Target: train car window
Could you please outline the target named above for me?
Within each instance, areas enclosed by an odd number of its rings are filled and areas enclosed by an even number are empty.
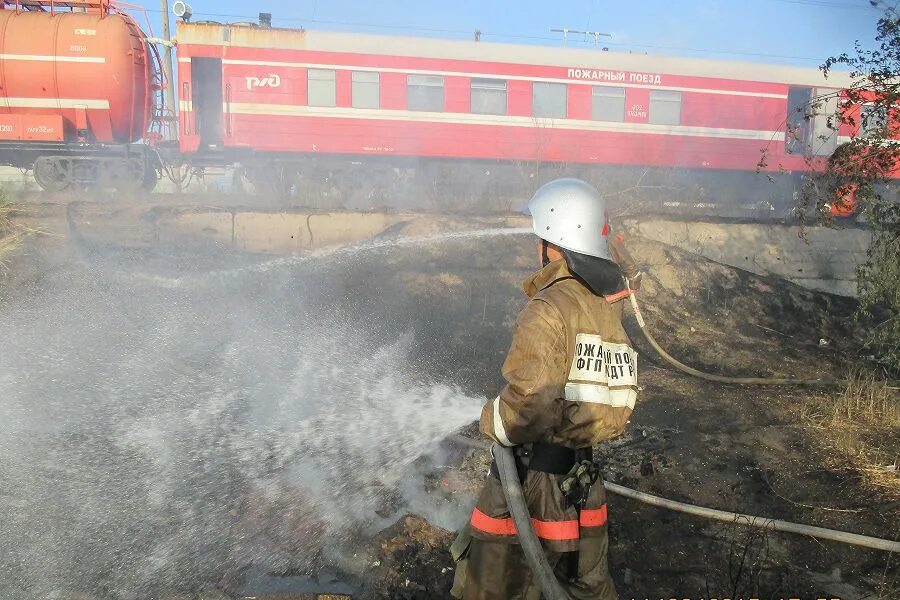
[[[334,70],[312,69],[308,69],[308,106],[331,107],[336,107],[336,79]]]
[[[435,112],[444,112],[444,76],[424,75],[407,75],[407,106],[409,110]]]
[[[489,79],[473,78],[471,82],[471,112],[474,114],[486,114],[505,115],[507,112],[507,82],[503,80]]]
[[[361,108],[376,109],[380,107],[379,78],[379,73],[375,72],[360,72],[354,71],[351,75],[351,104],[353,108]]]
[[[537,117],[554,118],[567,118],[567,85],[561,83],[533,82],[533,116]]]
[[[625,119],[625,89],[617,87],[594,86],[592,92],[592,113],[591,117],[593,120],[623,122]]]
[[[859,121],[860,135],[866,137],[882,134],[888,125],[887,114],[885,107],[868,104],[862,106]]]
[[[648,119],[649,123],[665,125],[681,125],[681,112],[682,96],[681,92],[657,90],[650,92],[649,111]]]

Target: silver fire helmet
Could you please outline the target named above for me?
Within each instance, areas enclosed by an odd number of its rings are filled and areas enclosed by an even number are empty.
[[[533,219],[533,230],[537,236],[564,249],[587,255],[609,260],[607,238],[609,231],[606,202],[597,190],[589,184],[581,180],[573,178],[562,178],[548,182],[537,190],[527,206]]]

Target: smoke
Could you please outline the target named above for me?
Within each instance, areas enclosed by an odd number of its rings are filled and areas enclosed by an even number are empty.
[[[236,272],[197,263],[190,253],[148,256],[105,256],[92,263],[72,262],[48,274],[4,303],[0,318],[3,345],[0,366],[0,597],[25,600],[81,591],[102,598],[153,598],[241,581],[247,569],[315,577],[333,553],[384,526],[405,506],[404,489],[417,506],[427,512],[428,498],[415,490],[412,463],[446,434],[476,418],[484,400],[467,395],[423,367],[416,332],[405,321],[372,322],[360,307],[380,299],[341,296],[341,284],[321,275],[320,265],[310,261],[261,266],[251,260]],[[128,274],[151,265],[157,279],[178,285],[156,285],[153,278]],[[204,273],[228,273],[212,277],[218,285],[204,285]]]
[[[761,150],[766,157],[772,154],[771,142],[762,141],[741,166],[727,168],[720,160],[696,158],[709,154],[703,138],[672,141],[658,141],[643,158],[645,165],[580,163],[537,160],[462,163],[448,160],[410,158],[400,166],[344,160],[319,161],[298,170],[285,169],[277,174],[244,169],[244,176],[211,178],[194,191],[212,193],[227,202],[260,207],[302,206],[315,210],[365,210],[420,211],[490,215],[523,212],[528,199],[541,184],[560,177],[578,177],[593,184],[607,197],[612,215],[640,215],[648,212],[711,217],[782,218],[791,215],[801,175],[776,170],[756,172]],[[773,132],[783,128],[783,123],[771,123]]]

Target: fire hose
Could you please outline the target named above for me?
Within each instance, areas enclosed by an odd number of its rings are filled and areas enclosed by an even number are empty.
[[[516,466],[515,458],[512,448],[494,444],[492,450],[507,503],[523,552],[544,598],[548,600],[570,600],[570,597],[561,586],[547,559],[540,542],[535,533],[533,528]]]
[[[684,364],[673,357],[661,347],[647,328],[638,305],[635,292],[629,288],[629,296],[634,315],[644,338],[663,359],[678,370],[689,375],[709,381],[733,384],[756,385],[837,385],[840,381],[832,379],[804,379],[782,378],[748,377],[732,377],[706,373]]]
[[[604,481],[604,486],[609,492],[656,506],[715,520],[761,528],[767,530],[793,533],[891,552],[900,552],[900,542],[842,531],[733,512],[719,510],[672,500],[635,490],[616,484]],[[544,598],[548,600],[571,600],[559,582],[534,531],[519,477],[512,448],[494,444],[492,450],[509,511],[514,523],[521,547],[531,570]]]

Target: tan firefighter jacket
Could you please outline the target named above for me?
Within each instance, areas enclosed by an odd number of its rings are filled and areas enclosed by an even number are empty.
[[[506,447],[541,441],[575,449],[593,446],[621,435],[637,400],[637,357],[621,324],[622,306],[627,292],[604,298],[595,295],[570,273],[564,259],[549,263],[522,285],[530,299],[518,316],[510,350],[501,370],[507,383],[498,397],[487,404],[482,411],[480,428],[485,435]],[[561,552],[575,550],[580,536],[598,535],[606,522],[605,494],[602,484],[593,485],[588,501],[580,513],[566,504],[558,485],[560,476],[529,470],[523,486],[536,532],[551,549]],[[499,482],[490,476],[471,518],[473,533],[477,538],[514,540],[515,533]]]

